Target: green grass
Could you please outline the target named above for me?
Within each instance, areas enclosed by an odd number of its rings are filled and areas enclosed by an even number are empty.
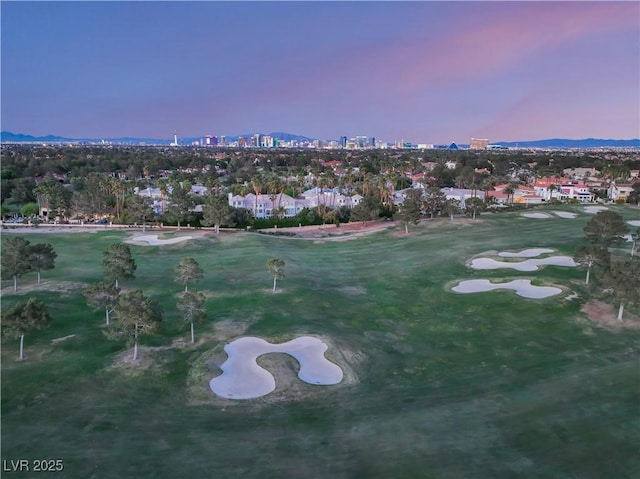
[[[2,459],[62,458],[66,473],[55,477],[120,478],[397,478],[636,478],[640,469],[638,329],[609,330],[586,321],[579,308],[589,298],[582,270],[549,266],[531,274],[511,270],[475,271],[464,265],[469,258],[485,251],[548,247],[569,255],[582,240],[582,227],[593,215],[582,214],[577,218],[524,219],[517,212],[483,217],[472,225],[444,220],[422,222],[407,236],[388,231],[345,241],[313,241],[257,235],[211,237],[167,247],[131,246],[138,265],[136,279],[123,281],[124,288],[139,288],[162,304],[164,311],[163,331],[142,343],[163,348],[152,352],[157,368],[113,368],[114,359],[126,351],[125,343],[108,341],[102,333],[103,313],[90,310],[78,290],[24,293],[36,281],[31,274],[19,280],[23,291],[13,295],[8,281],[3,281],[3,309],[32,294],[47,302],[54,318],[51,328],[26,335],[26,361],[17,362],[17,341],[2,340]],[[358,381],[330,387],[298,386],[305,395],[289,400],[224,401],[207,392],[207,381],[217,373],[206,365],[225,345],[213,333],[224,323],[276,342],[304,334],[321,334],[338,347]],[[33,243],[50,242],[58,253],[55,270],[43,272],[43,281],[89,283],[100,280],[102,252],[108,244],[127,238],[126,231],[91,234],[24,235]],[[187,339],[174,304],[181,286],[173,281],[173,268],[183,256],[193,256],[205,270],[205,279],[195,287],[206,292],[210,321],[195,331],[204,341],[193,347],[168,347],[176,337]],[[444,286],[466,278],[512,279],[518,277],[564,286],[568,293],[545,300],[527,300],[507,291],[465,295],[452,294]],[[267,259],[276,256],[286,260],[286,278],[278,283],[279,294],[270,294],[271,280],[266,270]],[[628,220],[640,217],[638,210],[618,209]],[[12,477],[48,477],[42,474],[6,473]],[[563,300],[572,290],[580,293],[579,300]],[[71,338],[53,345],[50,340],[74,334]]]

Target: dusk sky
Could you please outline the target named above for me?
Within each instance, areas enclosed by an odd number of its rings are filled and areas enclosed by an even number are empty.
[[[471,137],[502,141],[589,137],[627,139],[640,137],[640,3],[636,2],[239,2],[1,2],[1,130],[40,136],[50,134],[76,138],[132,136],[169,139],[173,136],[232,135],[244,133],[281,131],[325,139],[364,135],[390,142],[402,139],[418,143],[468,142]]]

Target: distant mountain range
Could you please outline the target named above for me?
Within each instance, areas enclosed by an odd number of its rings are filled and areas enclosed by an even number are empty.
[[[589,138],[576,140],[568,139],[547,139],[531,141],[511,142],[497,142],[491,144],[495,144],[512,148],[518,147],[523,148],[563,148],[574,149],[611,147],[622,148],[640,148],[640,139],[619,140],[611,139],[602,139]]]
[[[107,138],[70,138],[53,135],[41,136],[38,137],[26,134],[18,134],[6,131],[0,132],[0,141],[11,143],[98,143],[105,142],[123,144],[133,144],[137,145],[142,143],[156,145],[169,145],[173,143],[173,138],[166,139],[131,137]],[[295,140],[300,142],[305,141],[313,141],[313,138],[284,132],[273,132],[268,135],[283,141],[290,141]],[[194,137],[178,137],[179,144],[190,145],[196,141],[202,141],[206,135]],[[226,136],[226,141],[237,141],[238,138],[243,137],[248,138],[252,137],[255,133],[246,133],[232,136]]]
[[[513,148],[517,147],[522,148],[568,149],[605,148],[640,148],[640,139],[623,140],[587,138],[588,139],[546,139],[531,141],[503,142],[492,142],[491,144]],[[156,145],[169,145],[173,143],[173,139],[162,139],[131,137],[111,138],[69,138],[52,135],[38,137],[26,134],[17,134],[3,130],[0,134],[0,141],[4,143],[98,143],[105,142],[119,144],[126,144],[137,145],[141,144]],[[286,142],[294,140],[299,142],[312,141],[314,138],[283,132],[273,132],[268,135]],[[178,137],[179,144],[190,145],[194,142],[203,140],[205,135],[196,137]],[[226,136],[227,141],[236,141],[240,137],[250,138],[256,133],[247,133],[233,136]]]

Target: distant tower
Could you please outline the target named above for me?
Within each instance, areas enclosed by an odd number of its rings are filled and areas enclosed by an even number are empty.
[[[172,146],[178,146],[178,143],[177,134],[178,133],[174,132],[174,140],[172,144]]]

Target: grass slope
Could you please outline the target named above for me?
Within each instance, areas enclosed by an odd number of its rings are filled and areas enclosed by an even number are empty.
[[[548,266],[532,274],[509,270],[473,271],[464,264],[470,257],[486,252],[550,246],[562,254],[572,254],[591,215],[582,214],[577,218],[526,219],[513,212],[469,222],[427,221],[412,229],[410,235],[388,231],[345,241],[302,240],[255,235],[211,236],[172,246],[131,246],[138,265],[136,279],[123,281],[124,288],[140,289],[164,305],[164,332],[144,340],[142,367],[114,366],[128,351],[124,343],[107,341],[101,332],[103,313],[88,309],[77,286],[101,279],[101,254],[109,243],[126,239],[127,233],[55,235],[25,235],[32,243],[51,242],[58,253],[56,269],[42,273],[47,286],[68,284],[68,291],[32,290],[33,275],[20,279],[21,291],[14,295],[9,281],[3,281],[3,308],[31,294],[49,303],[54,321],[49,329],[26,335],[26,361],[17,362],[17,341],[2,341],[2,459],[62,458],[66,477],[107,478],[277,478],[284,477],[317,478],[567,478],[636,477],[640,468],[638,419],[638,336],[637,329],[607,330],[583,318],[579,307],[589,298],[581,270]],[[283,390],[253,401],[224,401],[207,392],[207,381],[219,373],[212,364],[225,358],[221,347],[234,337],[245,334],[280,342],[302,334],[320,334],[341,352],[331,352],[346,361],[355,379],[347,384],[319,388],[292,380],[295,398]],[[205,270],[205,279],[195,287],[206,293],[210,321],[196,329],[197,345],[184,344],[189,333],[182,327],[174,303],[181,286],[173,281],[173,268],[183,256],[193,256]],[[445,286],[466,278],[514,279],[520,276],[566,287],[568,293],[546,300],[526,300],[506,291],[466,295],[452,294]],[[286,278],[278,283],[278,294],[272,295],[265,262],[274,255],[286,261]],[[638,213],[620,208],[626,219],[637,219]],[[11,473],[12,477],[47,477],[42,475]],[[578,299],[565,300],[569,292],[578,292]],[[52,339],[76,335],[52,345]]]

